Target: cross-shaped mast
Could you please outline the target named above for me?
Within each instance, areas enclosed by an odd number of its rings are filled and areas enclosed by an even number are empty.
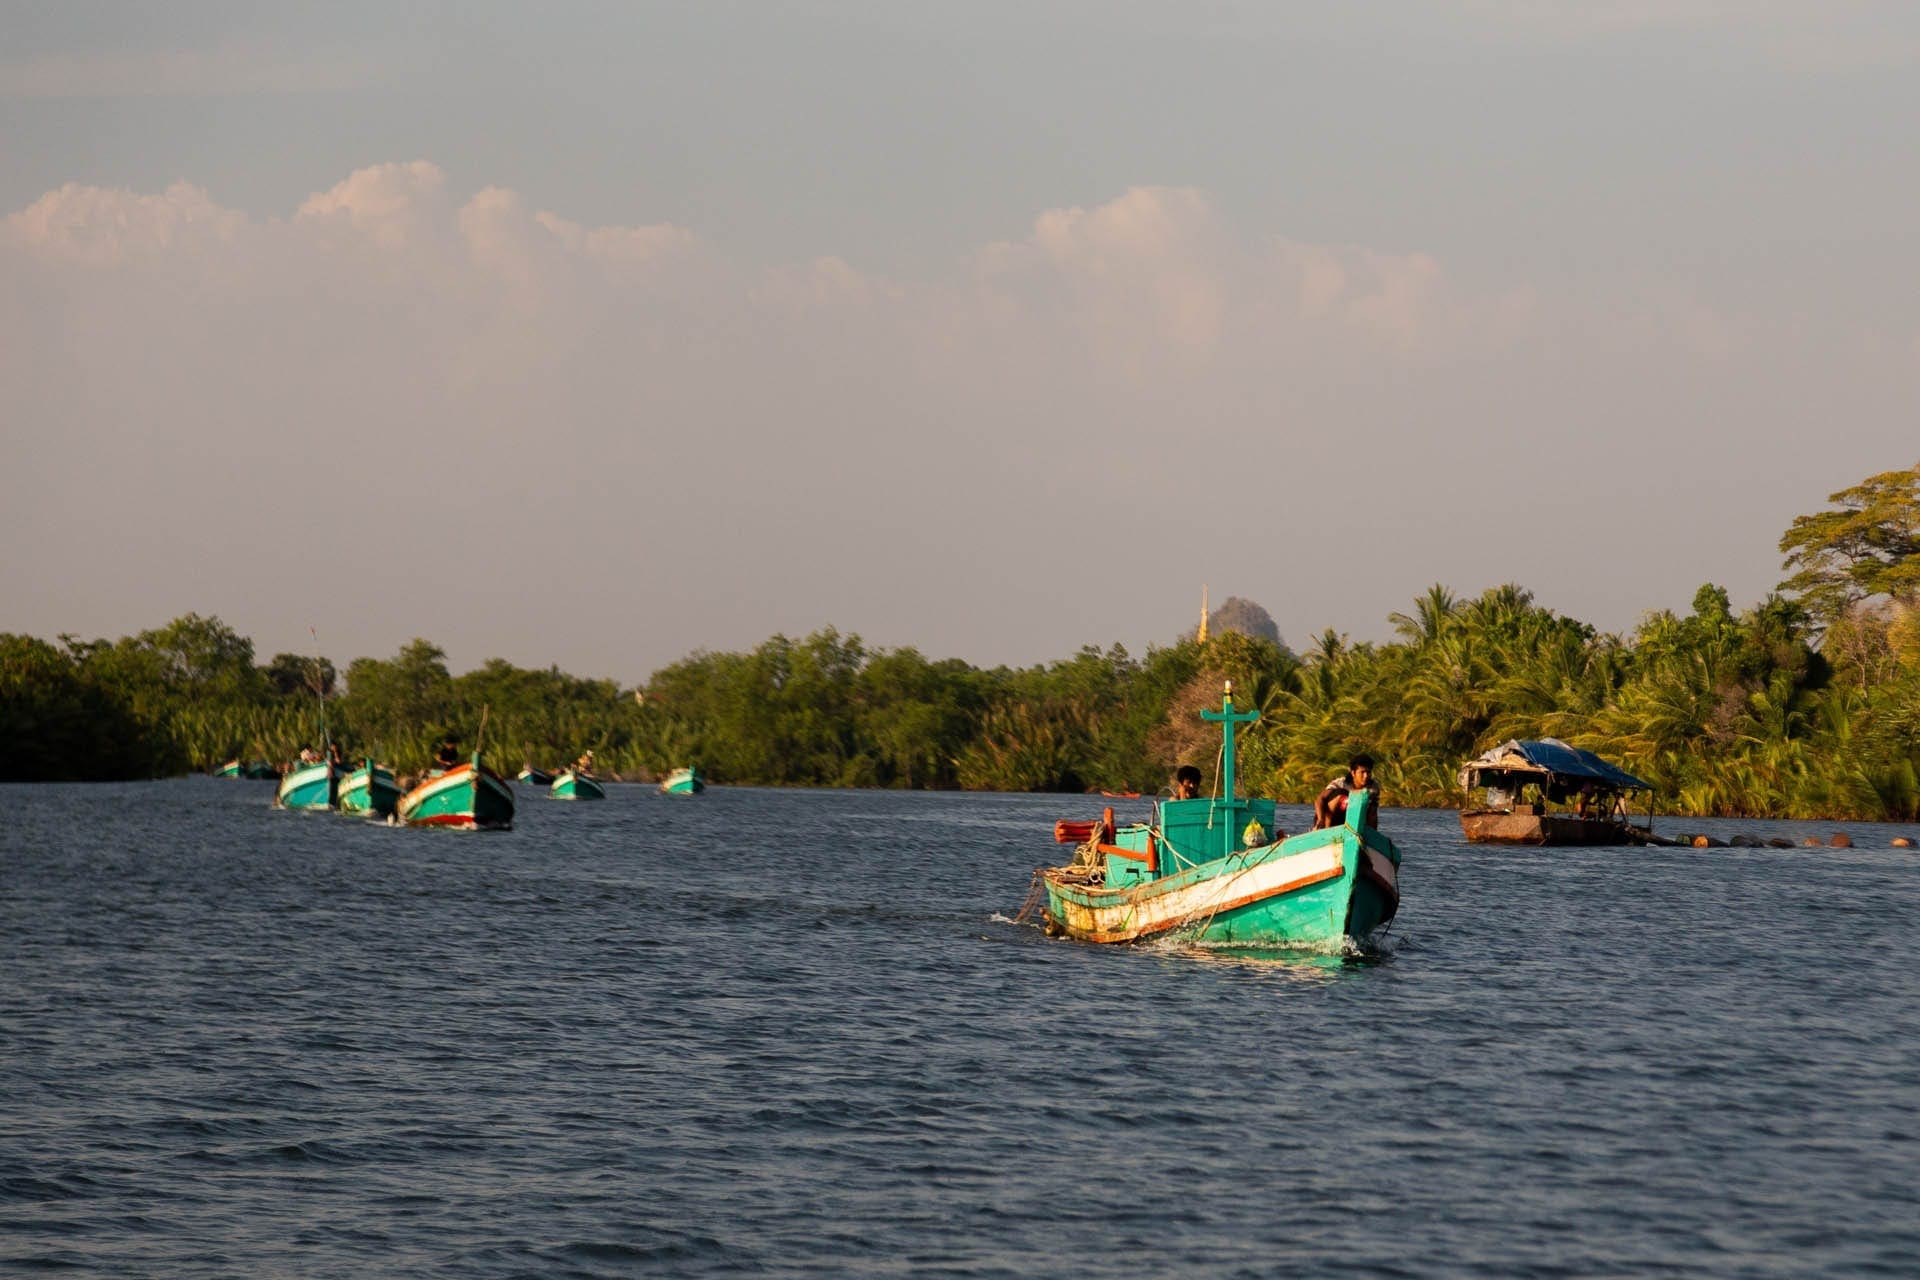
[[[1217,712],[1203,709],[1199,714],[1203,720],[1223,723],[1224,736],[1222,794],[1230,803],[1235,797],[1235,725],[1250,724],[1260,719],[1260,711],[1235,712],[1233,708],[1231,681],[1226,681],[1224,689],[1221,710]]]

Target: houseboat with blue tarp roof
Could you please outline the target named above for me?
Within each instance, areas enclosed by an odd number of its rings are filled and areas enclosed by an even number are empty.
[[[1462,809],[1459,820],[1468,843],[1591,846],[1657,842],[1652,835],[1650,811],[1646,827],[1634,826],[1628,819],[1628,802],[1635,793],[1652,793],[1652,785],[1595,755],[1552,737],[1538,740],[1511,740],[1462,765],[1458,780],[1463,793],[1485,792],[1482,805]]]

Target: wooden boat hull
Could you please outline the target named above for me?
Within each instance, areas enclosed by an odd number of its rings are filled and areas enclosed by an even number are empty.
[[[605,798],[605,790],[596,779],[569,771],[564,771],[553,779],[550,789],[551,798],[574,800],[597,800]]]
[[[400,798],[395,814],[404,824],[466,830],[511,828],[516,804],[510,784],[477,762],[469,762],[428,778]]]
[[[516,776],[517,781],[533,786],[546,787],[550,786],[555,780],[555,775],[544,770],[537,769],[530,766],[521,770]]]
[[[660,785],[660,791],[667,794],[697,794],[705,789],[705,783],[696,770],[689,768],[682,768],[672,771]]]
[[[227,762],[214,771],[213,776],[224,778],[240,778],[244,776],[244,767],[239,759],[235,759]]]
[[[1602,819],[1581,818],[1566,814],[1539,814],[1517,813],[1505,810],[1466,810],[1459,814],[1463,834],[1469,843],[1539,846],[1605,846],[1638,843],[1626,823]]]
[[[389,770],[379,765],[364,765],[343,777],[338,785],[336,805],[342,813],[389,816],[395,812],[402,793],[394,774]]]
[[[1052,868],[1042,872],[1047,898],[1045,914],[1050,928],[1074,938],[1099,943],[1123,943],[1164,935],[1178,936],[1200,945],[1256,945],[1290,947],[1323,947],[1361,941],[1395,917],[1399,901],[1397,882],[1400,851],[1378,830],[1359,825],[1362,814],[1355,812],[1351,825],[1307,833],[1198,864],[1173,875],[1114,888],[1076,883],[1072,868]]]
[[[331,808],[334,802],[338,775],[328,762],[302,765],[289,770],[280,780],[274,803],[278,808],[304,810],[322,810]]]

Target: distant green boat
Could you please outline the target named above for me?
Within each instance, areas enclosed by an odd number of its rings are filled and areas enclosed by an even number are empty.
[[[331,764],[323,760],[317,763],[298,764],[290,769],[281,777],[274,802],[274,807],[297,810],[330,810],[334,802],[338,775]]]
[[[529,762],[516,776],[516,780],[532,786],[546,787],[551,785],[555,777],[554,773],[532,766]]]
[[[367,759],[357,768],[344,776],[337,785],[336,807],[344,813],[386,817],[395,813],[402,792],[391,769]]]
[[[478,751],[471,760],[426,779],[399,799],[395,814],[404,824],[468,830],[511,828],[516,804],[510,783],[484,767]]]
[[[1370,804],[1350,804],[1345,824],[1272,842],[1274,801],[1234,796],[1234,727],[1258,719],[1258,712],[1234,712],[1229,684],[1219,712],[1201,711],[1202,718],[1224,725],[1222,797],[1159,802],[1153,822],[1115,826],[1110,808],[1099,823],[1058,823],[1056,840],[1083,840],[1073,863],[1041,871],[1046,897],[1044,912],[1049,931],[1087,941],[1118,944],[1158,936],[1180,937],[1199,945],[1322,947],[1360,941],[1391,920],[1397,911],[1400,852],[1388,838],[1368,824]]]
[[[550,788],[550,796],[557,799],[597,800],[606,798],[604,788],[598,781],[589,775],[571,770],[564,770],[553,779]]]
[[[249,779],[274,779],[280,776],[279,771],[273,766],[263,761],[243,762],[236,758],[225,763],[213,772],[214,777]]]
[[[667,794],[694,794],[704,791],[706,784],[694,767],[682,767],[672,771],[660,785],[659,790]]]

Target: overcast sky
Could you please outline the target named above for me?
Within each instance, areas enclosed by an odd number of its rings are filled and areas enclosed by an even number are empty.
[[[825,627],[985,664],[1038,662],[1118,640],[1138,652],[1192,624],[1203,585],[1263,603],[1296,645],[1327,627],[1372,639],[1431,582],[1468,594],[1511,579],[1553,608],[1616,631],[1716,580],[1746,606],[1778,582],[1780,532],[1843,485],[1920,458],[1920,6],[1840,0],[1482,0],[864,3],[282,6],[255,3],[0,5],[0,631],[118,637],[192,611],[220,616],[268,654],[313,646],[342,662],[429,637],[461,671],[491,657],[632,681],[685,654]]]

